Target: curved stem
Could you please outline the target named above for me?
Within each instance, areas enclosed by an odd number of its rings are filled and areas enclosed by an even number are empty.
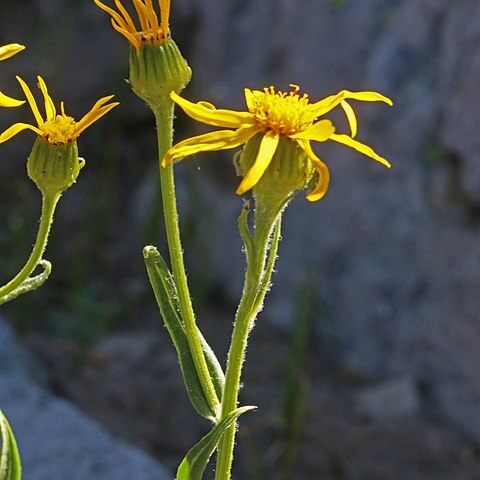
[[[268,282],[272,272],[280,234],[280,225],[281,217],[277,217],[264,231],[256,231],[255,248],[251,261],[247,266],[247,270],[244,291],[236,315],[227,365],[224,395],[222,402],[222,409],[221,420],[237,407],[241,376],[248,336],[256,316],[262,305],[266,290],[264,280],[268,277]],[[230,480],[236,427],[234,424],[224,433],[218,447],[216,470],[215,480]],[[269,241],[273,224],[276,228],[272,246],[271,256],[265,266],[269,245]]]
[[[201,382],[206,397],[215,412],[219,410],[219,400],[214,387],[203,352],[202,346],[196,323],[187,280],[183,258],[183,253],[180,236],[173,170],[173,165],[169,165],[165,168],[161,166],[161,162],[165,153],[172,144],[173,122],[173,102],[167,101],[152,109],[156,120],[158,142],[158,148],[160,167],[160,177],[165,224],[171,264],[175,283],[177,288],[179,305],[189,345],[197,373]]]
[[[0,288],[0,298],[1,298],[10,294],[24,283],[30,276],[42,259],[43,254],[48,240],[48,237],[53,220],[54,211],[61,194],[53,194],[51,195],[44,195],[42,201],[42,210],[39,228],[35,244],[31,254],[27,262],[20,272],[10,281]]]

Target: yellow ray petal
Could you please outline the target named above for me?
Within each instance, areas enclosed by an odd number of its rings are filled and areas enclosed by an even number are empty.
[[[254,99],[254,95],[252,91],[250,89],[246,88],[245,87],[244,92],[246,104],[248,109],[251,110],[255,107]]]
[[[181,97],[174,92],[171,92],[170,96],[174,102],[178,104],[191,118],[209,125],[225,128],[238,128],[244,125],[253,125],[254,121],[254,117],[249,113],[223,109],[212,109],[213,105],[206,106],[204,102],[200,103],[193,103]]]
[[[149,30],[149,24],[147,18],[147,14],[145,5],[139,0],[133,0],[133,3],[138,15],[140,22],[142,30],[145,31]]]
[[[138,50],[141,48],[141,41],[128,31],[117,24],[113,18],[111,20],[112,27],[118,32],[122,35]]]
[[[209,151],[215,151],[234,148],[245,143],[256,134],[256,128],[250,126],[241,128],[237,130],[223,130],[209,133],[189,138],[180,142],[168,150],[163,158],[162,165],[164,167],[174,161],[200,152]]]
[[[148,17],[149,22],[152,29],[158,30],[159,26],[158,18],[153,6],[152,0],[145,0],[145,1]]]
[[[24,101],[17,100],[7,96],[0,92],[0,107],[17,107],[24,104],[26,102]]]
[[[298,139],[297,142],[306,154],[309,159],[312,163],[318,175],[318,179],[316,187],[312,191],[308,193],[306,199],[313,202],[320,200],[324,196],[328,189],[330,181],[330,175],[329,170],[325,163],[318,158],[316,154],[312,150],[310,142],[307,140]]]
[[[266,134],[262,139],[256,159],[254,163],[247,173],[237,189],[236,193],[240,195],[254,187],[258,182],[271,162],[277,148],[280,139],[279,135],[272,135]]]
[[[110,15],[121,27],[126,29],[127,31],[128,29],[128,21],[124,18],[117,12],[108,6],[104,4],[99,0],[93,0],[96,5]]]
[[[347,90],[343,90],[335,95],[330,96],[312,105],[317,116],[320,116],[325,114],[340,104],[342,100],[349,99],[371,102],[380,101],[385,102],[391,107],[394,103],[387,97],[379,93],[370,91],[356,92],[351,92]]]
[[[130,32],[132,33],[136,32],[136,28],[134,23],[130,15],[123,5],[120,0],[115,0],[115,4],[123,17],[127,25]]]
[[[114,95],[111,95],[100,98],[97,102],[96,102],[90,110],[89,113],[93,112],[94,110],[98,109],[103,106],[114,97]]]
[[[356,136],[358,127],[357,119],[355,113],[353,109],[347,101],[343,100],[341,102],[341,106],[343,109],[347,117],[347,119],[349,123],[351,131],[351,137],[353,138]]]
[[[387,160],[380,156],[370,147],[351,138],[347,135],[341,134],[334,134],[330,136],[330,140],[332,140],[350,147],[358,151],[363,154],[368,156],[389,168],[392,166]]]
[[[24,92],[27,98],[29,104],[31,108],[37,122],[38,126],[41,126],[44,122],[44,121],[41,114],[40,113],[34,97],[31,91],[26,83],[18,76],[16,76],[16,77],[20,84],[22,89]]]
[[[211,110],[216,110],[216,108],[212,103],[205,101],[200,101],[196,103],[198,104],[197,105],[203,106]]]
[[[44,97],[46,117],[46,121],[53,120],[56,118],[56,109],[53,101],[49,95],[47,87],[42,77],[38,75],[38,85]]]
[[[113,102],[113,103],[103,106],[99,108],[93,108],[76,124],[75,131],[74,140],[86,129],[106,114],[115,107],[119,105],[119,102]],[[96,106],[103,100],[112,98],[112,96],[109,97],[105,97],[97,102]]]
[[[19,133],[24,130],[29,129],[42,136],[42,132],[37,128],[31,125],[23,123],[16,123],[3,132],[0,136],[0,143],[4,143]]]
[[[170,6],[171,2],[170,0],[159,0],[159,3],[161,15],[161,26],[164,33],[167,34],[169,29],[169,28]]]
[[[0,47],[0,61],[6,60],[7,59],[15,55],[21,51],[25,49],[25,46],[17,44],[9,44]]]
[[[297,139],[314,140],[319,142],[323,142],[329,139],[331,135],[335,133],[335,128],[330,120],[321,120],[312,125],[303,131],[296,134],[290,136],[290,138]]]

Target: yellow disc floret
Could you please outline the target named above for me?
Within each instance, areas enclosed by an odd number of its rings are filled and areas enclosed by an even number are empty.
[[[275,91],[274,87],[265,88],[264,91],[249,91],[247,102],[249,112],[254,116],[255,122],[262,130],[282,135],[289,136],[302,131],[313,124],[316,117],[311,105],[307,94],[298,95],[299,88],[295,85],[290,85],[295,89],[290,92]]]
[[[74,137],[76,132],[75,127],[75,122],[72,117],[64,115],[57,115],[55,119],[48,121],[39,127],[44,137],[52,144],[65,144],[71,142]]]

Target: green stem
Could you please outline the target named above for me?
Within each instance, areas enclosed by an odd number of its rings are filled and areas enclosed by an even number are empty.
[[[224,394],[222,402],[222,408],[221,419],[225,418],[230,413],[237,408],[243,362],[249,333],[258,312],[261,308],[266,291],[263,279],[270,276],[273,269],[273,265],[280,236],[280,225],[281,217],[277,218],[267,224],[265,229],[256,229],[254,243],[255,248],[247,267],[245,285],[242,297],[236,314],[228,358]],[[235,439],[236,425],[232,425],[223,435],[218,448],[215,480],[230,480]],[[274,256],[270,258],[266,267],[266,258],[268,253],[270,236],[273,225],[277,226],[272,246]]]
[[[0,298],[1,298],[10,294],[24,283],[31,275],[41,260],[48,240],[48,237],[53,220],[54,211],[61,194],[53,194],[51,195],[44,195],[42,201],[42,210],[39,229],[34,247],[30,256],[27,262],[20,272],[10,281],[0,288]]]
[[[165,224],[171,264],[178,295],[179,306],[188,342],[192,355],[196,370],[206,397],[214,411],[218,411],[220,403],[212,381],[203,351],[191,300],[183,258],[183,252],[181,244],[174,180],[173,168],[171,164],[164,168],[160,165],[164,155],[172,145],[173,125],[173,103],[169,100],[152,109],[156,120],[160,169],[160,178]]]

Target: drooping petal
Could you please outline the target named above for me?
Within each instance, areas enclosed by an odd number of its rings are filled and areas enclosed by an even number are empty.
[[[79,135],[86,129],[114,108],[119,105],[119,102],[114,102],[110,104],[104,105],[107,102],[114,96],[112,95],[110,96],[104,97],[98,101],[96,103],[92,108],[80,121],[76,123],[75,130],[74,139],[78,138]]]
[[[207,107],[204,102],[198,103],[193,103],[181,97],[174,92],[171,92],[170,96],[174,102],[178,104],[184,111],[187,115],[196,120],[209,125],[225,128],[239,128],[243,125],[253,125],[254,121],[253,116],[247,112],[240,112],[231,110],[210,108],[214,106],[210,104]]]
[[[308,193],[306,199],[313,202],[320,200],[324,196],[328,189],[330,181],[330,175],[329,170],[326,164],[314,153],[308,140],[298,139],[297,142],[312,163],[318,175],[318,179],[316,187],[312,191]]]
[[[254,187],[258,182],[271,162],[279,143],[280,137],[276,135],[267,134],[263,136],[260,144],[256,159],[254,163],[247,173],[237,189],[236,193],[240,195]]]
[[[38,75],[38,85],[44,97],[46,117],[46,121],[55,119],[56,115],[56,109],[53,101],[48,93],[47,87],[42,77]]]
[[[38,126],[41,126],[44,122],[44,121],[36,103],[35,99],[31,91],[26,83],[18,76],[16,76],[16,77],[20,84],[22,89],[24,92],[27,98],[29,104],[31,108],[37,122]]]
[[[365,155],[366,155],[384,165],[390,169],[391,165],[387,160],[380,156],[370,147],[364,144],[353,139],[347,135],[343,134],[334,134],[330,136],[330,140],[332,140],[345,145],[354,149]]]
[[[180,142],[168,150],[163,158],[162,165],[164,167],[176,160],[198,153],[206,151],[215,151],[234,148],[245,143],[254,136],[257,131],[255,127],[249,126],[233,130],[222,130],[201,135],[189,138]]]
[[[25,46],[17,44],[9,44],[0,47],[0,61],[6,60],[7,59],[15,55],[26,48]]]
[[[351,92],[347,90],[343,90],[335,95],[330,96],[312,105],[315,113],[317,117],[325,114],[340,104],[342,100],[349,99],[371,102],[380,101],[385,102],[391,107],[394,103],[387,97],[379,93],[370,91],[356,92]]]
[[[290,138],[296,139],[315,140],[313,141],[323,142],[329,139],[331,135],[335,133],[335,128],[330,120],[320,120],[303,131],[293,135],[290,135]]]
[[[17,107],[24,104],[26,102],[24,101],[17,100],[7,96],[0,92],[0,107]]]
[[[0,136],[0,143],[4,143],[19,133],[24,130],[29,129],[33,131],[39,135],[42,135],[42,132],[37,128],[31,125],[23,123],[16,123],[3,132]]]
[[[358,125],[357,120],[355,113],[353,109],[347,101],[343,100],[342,99],[341,105],[347,117],[347,119],[349,123],[351,131],[351,137],[353,138],[355,137],[357,133],[357,129]]]

